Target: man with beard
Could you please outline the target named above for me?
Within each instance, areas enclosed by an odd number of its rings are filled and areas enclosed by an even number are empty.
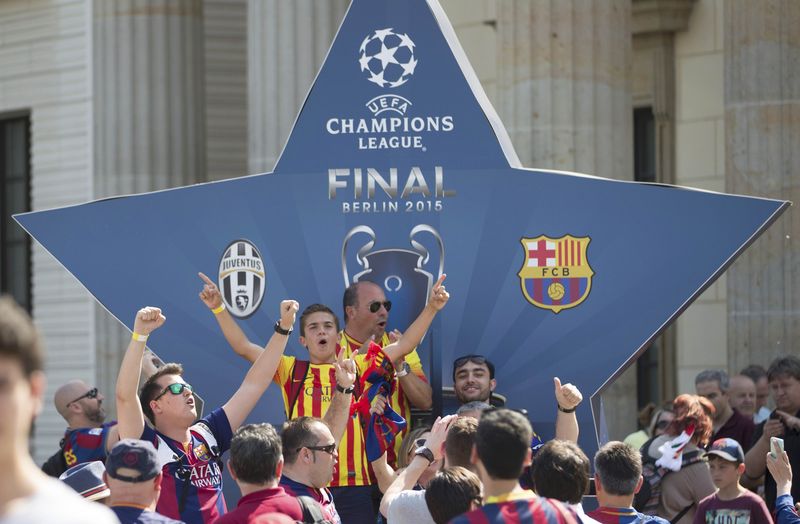
[[[67,423],[68,427],[65,432],[61,453],[68,468],[83,463],[94,461],[105,461],[107,454],[119,439],[118,429],[115,421],[105,422],[106,415],[103,405],[104,397],[96,387],[91,387],[81,380],[72,380],[58,388],[54,396],[54,403],[57,410]]]

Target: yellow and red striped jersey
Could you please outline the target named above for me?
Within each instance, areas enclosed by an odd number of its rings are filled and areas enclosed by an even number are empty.
[[[395,456],[391,465],[396,468],[397,467],[396,460],[403,439],[410,429],[411,406],[407,397],[404,392],[399,379],[395,377],[392,396],[390,402],[392,409],[403,417],[408,423],[395,440],[394,444]],[[410,354],[406,355],[405,360],[409,365],[411,372],[415,374],[424,381],[427,382],[420,359],[415,348]],[[360,348],[362,343],[349,336],[345,331],[341,331],[339,344],[345,352],[345,357],[349,357],[353,351]],[[365,355],[358,354],[356,358],[360,371],[366,368]],[[391,343],[385,331],[382,338],[378,343],[382,348],[387,346]]]
[[[363,431],[358,416],[350,418],[338,449],[338,462],[335,467],[330,487],[361,486],[375,483],[370,474],[369,465],[366,459]],[[328,410],[336,387],[335,368],[333,364],[309,364],[302,389],[290,413],[291,419],[303,416],[310,416],[322,418]],[[296,358],[292,356],[283,355],[273,380],[281,387],[286,412],[289,412],[292,376]],[[365,361],[358,359],[357,363],[360,375],[365,369]]]

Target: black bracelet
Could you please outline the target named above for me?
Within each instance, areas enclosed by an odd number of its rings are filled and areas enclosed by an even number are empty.
[[[348,386],[350,387],[345,388],[341,386],[337,383],[336,386],[336,390],[341,393],[348,394],[352,394],[354,391],[355,387],[354,385]]]
[[[288,336],[292,333],[293,329],[289,328],[288,330],[281,327],[280,320],[279,320],[275,322],[274,331],[279,334]]]
[[[564,413],[574,413],[576,409],[577,406],[570,409],[563,408],[559,403],[558,406],[558,410]]]

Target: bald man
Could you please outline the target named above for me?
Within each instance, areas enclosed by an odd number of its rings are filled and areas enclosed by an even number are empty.
[[[736,375],[730,378],[729,395],[729,402],[732,407],[739,411],[742,415],[753,418],[756,406],[756,384],[750,377],[743,375]]]
[[[105,461],[108,452],[120,439],[115,421],[105,423],[106,414],[103,405],[104,397],[96,387],[92,387],[80,380],[72,380],[59,387],[54,396],[54,403],[57,410],[67,423],[61,452],[68,468],[78,464],[93,461]]]

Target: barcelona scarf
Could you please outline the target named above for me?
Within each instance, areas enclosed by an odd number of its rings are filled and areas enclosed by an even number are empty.
[[[358,400],[351,406],[351,415],[359,414],[363,425],[367,460],[371,462],[377,459],[391,448],[395,438],[405,427],[407,423],[404,418],[392,409],[389,403],[394,385],[394,366],[381,347],[374,342],[370,342],[366,357],[367,367],[360,379],[362,393]],[[388,400],[383,414],[370,414],[370,408],[374,399],[380,394]]]

